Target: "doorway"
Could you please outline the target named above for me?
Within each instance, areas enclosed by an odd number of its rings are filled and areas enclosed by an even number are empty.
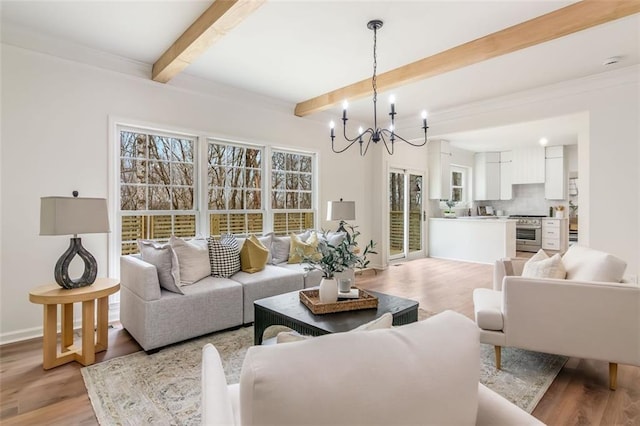
[[[426,215],[423,209],[423,203],[424,173],[391,168],[389,173],[388,190],[389,227],[388,231],[389,239],[389,260],[407,259],[424,256],[424,231],[423,220]]]

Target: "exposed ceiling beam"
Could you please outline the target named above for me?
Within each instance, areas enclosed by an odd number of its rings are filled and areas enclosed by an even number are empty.
[[[509,53],[571,34],[598,25],[640,12],[640,0],[611,1],[595,0],[584,0],[568,6],[433,55],[381,74],[377,76],[377,88],[380,92],[438,75]],[[302,117],[328,108],[346,99],[351,100],[358,99],[372,94],[371,79],[369,78],[299,103],[295,106],[295,115]]]
[[[225,35],[263,4],[267,0],[216,0],[162,55],[153,65],[152,74],[152,79],[157,82],[166,83],[182,71],[219,39]]]

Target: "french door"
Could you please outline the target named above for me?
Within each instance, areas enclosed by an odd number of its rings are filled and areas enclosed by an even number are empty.
[[[389,237],[389,260],[418,257],[424,255],[424,230],[423,221],[424,217],[423,204],[424,174],[400,169],[390,169],[388,185]]]

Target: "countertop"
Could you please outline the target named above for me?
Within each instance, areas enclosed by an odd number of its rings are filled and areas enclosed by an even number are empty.
[[[505,223],[506,222],[516,222],[516,219],[509,219],[508,217],[484,216],[459,216],[461,217],[449,218],[429,218],[435,220],[452,221],[450,220],[461,221],[465,221],[484,222],[484,221]]]

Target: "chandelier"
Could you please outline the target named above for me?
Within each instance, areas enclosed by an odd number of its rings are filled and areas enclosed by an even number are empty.
[[[398,139],[412,146],[418,147],[423,146],[427,143],[427,112],[422,110],[422,128],[424,132],[424,141],[417,143],[411,142],[398,135],[395,131],[395,100],[393,96],[390,97],[390,112],[391,122],[389,128],[379,128],[377,121],[377,55],[376,51],[377,45],[377,30],[383,26],[383,20],[372,20],[367,23],[367,28],[371,29],[374,33],[373,44],[373,74],[372,78],[373,96],[373,109],[374,115],[373,120],[374,126],[364,130],[361,126],[358,130],[358,135],[353,138],[348,138],[346,127],[348,119],[347,114],[348,102],[344,101],[342,118],[344,139],[348,142],[347,146],[341,149],[336,149],[334,144],[335,136],[335,124],[332,120],[330,123],[330,134],[333,152],[338,153],[344,152],[348,149],[356,142],[359,144],[361,157],[365,155],[371,143],[377,143],[382,141],[389,155],[393,155],[394,151],[394,142]]]

